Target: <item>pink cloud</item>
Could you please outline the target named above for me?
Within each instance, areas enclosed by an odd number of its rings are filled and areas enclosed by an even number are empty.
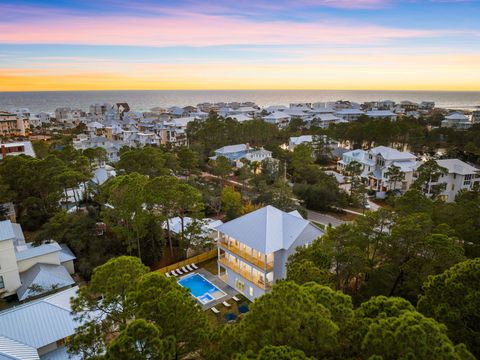
[[[26,21],[0,24],[0,43],[38,44],[43,43],[56,44],[115,45],[161,46],[186,46],[245,45],[328,44],[361,44],[386,41],[391,39],[438,36],[440,32],[424,30],[393,28],[363,24],[342,23],[331,21],[316,22],[270,21],[259,22],[243,18],[191,13],[173,14],[167,17],[100,16],[82,16],[66,14],[52,18],[37,17]]]
[[[393,2],[390,0],[300,0],[300,3],[307,5],[316,6],[322,6],[342,8],[349,9],[371,9],[384,7],[391,4]]]

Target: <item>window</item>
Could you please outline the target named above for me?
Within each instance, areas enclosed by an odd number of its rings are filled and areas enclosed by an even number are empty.
[[[0,289],[6,288],[5,287],[3,276],[0,276]]]
[[[235,288],[241,292],[243,293],[245,288],[245,284],[244,282],[239,280],[240,279],[236,279],[235,282]]]

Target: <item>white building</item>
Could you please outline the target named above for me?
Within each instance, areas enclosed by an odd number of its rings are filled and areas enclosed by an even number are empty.
[[[335,116],[339,117],[348,122],[356,121],[358,120],[360,116],[365,115],[365,112],[359,109],[340,109],[335,112]]]
[[[465,114],[459,112],[455,112],[445,117],[445,118],[441,123],[441,127],[453,128],[462,129],[467,129],[471,127],[472,123]]]
[[[313,141],[313,136],[311,135],[302,135],[298,137],[290,137],[289,141],[288,148],[290,151],[293,151],[295,147],[301,144],[311,144]]]
[[[372,111],[365,112],[367,116],[373,119],[388,119],[392,121],[394,121],[397,119],[397,115],[394,113],[388,110],[372,110]]]
[[[480,107],[477,107],[477,108],[473,110],[471,116],[471,120],[472,124],[479,124],[480,122]]]
[[[215,155],[209,159],[215,160],[219,157],[224,157],[228,159],[238,168],[244,167],[243,166],[242,158],[251,162],[261,162],[268,159],[272,159],[272,152],[264,149],[263,148],[257,149],[250,147],[249,144],[238,144],[234,145],[229,145],[215,150]]]
[[[413,174],[418,164],[415,155],[407,152],[402,152],[395,149],[383,146],[378,146],[367,151],[361,150],[355,150],[344,153],[341,160],[337,162],[338,169],[344,172],[346,168],[351,162],[355,161],[361,164],[362,170],[361,176],[367,183],[370,189],[374,190],[380,193],[390,190],[395,190],[406,191],[411,185],[413,181]],[[389,181],[387,174],[391,165],[401,168],[399,169],[404,175],[404,179],[395,183]]]
[[[264,116],[264,120],[267,122],[274,124],[281,128],[287,127],[291,119],[291,116],[282,111],[276,111],[268,115]]]
[[[21,141],[23,142],[0,143],[0,160],[4,159],[7,156],[28,155],[26,156],[36,157],[31,141]]]
[[[218,233],[217,245],[218,249],[218,277],[223,281],[240,292],[252,301],[256,298],[271,290],[274,283],[278,280],[286,278],[286,264],[289,256],[293,254],[298,247],[310,244],[316,239],[322,236],[324,232],[306,220],[296,211],[289,213],[284,212],[271,206],[267,206],[217,227]]]
[[[439,178],[438,182],[432,183],[430,185],[445,183],[447,188],[439,195],[439,198],[447,202],[454,202],[459,191],[464,190],[471,190],[476,185],[480,185],[480,170],[458,159],[441,159],[436,161],[438,165],[448,170],[448,173]]]
[[[61,288],[73,285],[74,282],[70,275],[74,273],[74,266],[73,261],[75,257],[66,245],[60,245],[54,241],[46,242],[41,245],[35,246],[31,243],[26,243],[22,230],[19,224],[13,223],[10,220],[0,221],[0,297],[8,297],[16,294],[20,301],[32,296],[37,296],[44,292],[48,292],[56,288]],[[33,286],[38,290],[32,290]]]
[[[11,360],[80,360],[80,357],[69,356],[65,344],[66,339],[74,334],[75,330],[81,323],[75,320],[71,312],[70,299],[75,297],[79,288],[75,286],[49,296],[0,312],[0,359]]]
[[[347,122],[347,121],[331,113],[325,113],[323,114],[315,114],[312,118],[311,123],[314,124],[318,124],[319,127],[324,129],[328,128],[331,124],[334,124],[343,122]]]

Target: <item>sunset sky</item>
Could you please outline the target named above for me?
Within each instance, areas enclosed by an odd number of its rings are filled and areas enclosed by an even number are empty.
[[[0,91],[135,89],[321,89],[480,90],[480,0],[222,0],[150,1],[118,0],[74,1],[65,0],[45,1],[0,0]]]

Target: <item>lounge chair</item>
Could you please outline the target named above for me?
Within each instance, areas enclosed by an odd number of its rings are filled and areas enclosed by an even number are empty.
[[[235,302],[239,302],[240,300],[238,297],[234,296],[232,298]]]
[[[179,275],[174,271],[176,270],[173,270],[169,273],[172,275],[176,277],[177,276]]]
[[[194,269],[198,269],[198,266],[194,263],[191,264],[191,265]]]
[[[186,267],[185,269],[185,266],[180,269],[186,273],[190,272],[189,271]]]
[[[186,265],[186,268],[190,271],[194,271],[195,269],[189,265]]]
[[[177,274],[182,275],[183,275],[183,272],[179,269],[175,269],[177,270],[173,270],[177,272]]]
[[[231,307],[231,303],[230,305],[227,301],[223,301],[222,305],[223,304],[225,307],[229,308],[227,307]]]
[[[211,308],[212,312],[215,312],[213,313],[218,314],[221,312],[219,310],[214,307]]]
[[[171,276],[169,272],[165,273],[166,278],[167,277],[170,277]]]

